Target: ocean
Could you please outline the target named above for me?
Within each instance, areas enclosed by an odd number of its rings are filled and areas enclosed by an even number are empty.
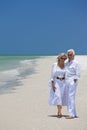
[[[25,78],[33,73],[35,73],[35,71],[34,67],[36,64],[37,57],[38,58],[40,58],[40,56],[21,56],[23,55],[19,56],[15,56],[9,55],[11,56],[7,56],[3,55],[5,56],[0,56],[0,94],[9,92],[9,90],[11,90],[15,89],[15,86],[20,86],[21,84],[20,80],[24,78]]]

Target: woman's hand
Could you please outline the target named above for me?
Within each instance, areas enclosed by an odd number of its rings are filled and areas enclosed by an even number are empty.
[[[55,93],[56,86],[55,88],[55,86],[53,80],[52,83],[52,88]]]
[[[54,93],[56,88],[55,86],[54,86],[52,86]]]

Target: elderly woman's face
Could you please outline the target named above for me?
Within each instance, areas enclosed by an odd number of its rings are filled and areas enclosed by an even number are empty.
[[[68,58],[65,56],[61,56],[59,59],[59,60],[64,61]]]

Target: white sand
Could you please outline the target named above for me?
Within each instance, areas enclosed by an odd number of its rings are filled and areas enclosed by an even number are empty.
[[[16,85],[16,89],[11,92],[13,93],[4,94],[0,95],[0,130],[87,130],[87,100],[87,66],[87,56],[78,56],[76,57],[80,63],[81,65],[81,77],[79,81],[79,85],[77,91],[76,101],[77,111],[79,117],[74,119],[65,119],[65,117],[63,117],[60,119],[59,119],[56,117],[57,109],[56,107],[52,107],[48,105],[49,92],[48,81],[50,77],[50,75],[51,65],[56,61],[56,57],[54,56],[48,56],[50,57],[45,57],[41,59],[38,59],[37,66],[35,66],[36,70],[36,73],[30,76],[23,80],[21,80],[22,85],[18,87]],[[63,114],[66,115],[67,115],[67,109],[65,106],[63,109]]]

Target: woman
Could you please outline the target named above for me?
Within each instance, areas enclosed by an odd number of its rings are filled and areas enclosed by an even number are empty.
[[[65,71],[64,62],[67,58],[66,54],[62,53],[57,57],[57,62],[52,65],[51,76],[50,83],[49,81],[50,90],[50,94],[49,105],[56,105],[58,110],[57,116],[59,117],[57,118],[61,118],[62,116],[62,111],[61,113],[62,109],[63,108],[61,107],[66,105],[65,88]]]

